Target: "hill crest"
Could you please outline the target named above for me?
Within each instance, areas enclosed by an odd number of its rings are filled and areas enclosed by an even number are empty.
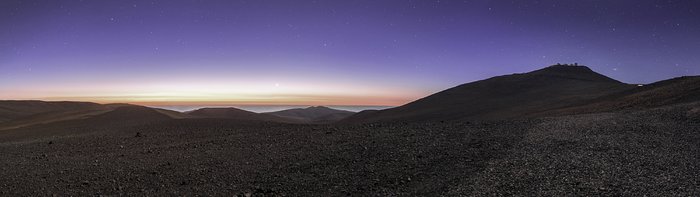
[[[331,123],[345,118],[355,113],[354,112],[342,110],[335,109],[323,106],[310,106],[312,107],[290,109],[273,112],[268,112],[263,114],[268,114],[283,118],[290,119],[298,121],[302,123],[313,123],[317,124],[322,123]]]
[[[349,117],[340,122],[348,123],[390,121],[419,121],[465,119],[504,119],[522,117],[544,111],[580,103],[612,93],[629,89],[635,86],[626,84],[597,73],[585,66],[554,65],[545,68],[525,73],[498,76],[460,85],[428,96],[399,107],[367,113],[362,113]]]
[[[227,108],[203,108],[191,111],[185,113],[192,116],[200,118],[207,118],[230,119],[236,120],[257,121],[266,121],[288,123],[293,123],[294,121],[267,114],[261,113],[257,113],[231,107]]]

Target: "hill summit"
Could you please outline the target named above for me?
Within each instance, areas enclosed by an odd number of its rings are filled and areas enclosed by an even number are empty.
[[[579,80],[596,82],[617,83],[621,83],[621,82],[598,73],[594,71],[588,67],[580,65],[563,65],[557,64],[538,70],[525,74],[530,75],[537,75],[553,77],[574,79]]]
[[[285,118],[296,120],[303,123],[328,123],[335,122],[342,119],[354,114],[354,112],[342,110],[333,109],[328,107],[322,106],[312,106],[305,108],[298,108],[266,113],[272,115],[280,117]]]
[[[545,68],[526,73],[499,76],[460,85],[437,93],[399,107],[384,110],[361,112],[342,121],[348,123],[354,123],[388,121],[419,121],[465,119],[501,119],[522,117],[553,109],[577,104],[612,93],[630,89],[635,86],[620,82],[598,73],[585,66],[573,65],[553,65]]]

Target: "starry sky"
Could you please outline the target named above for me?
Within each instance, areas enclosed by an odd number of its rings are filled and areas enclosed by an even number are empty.
[[[246,0],[140,0],[136,1],[78,0],[2,0],[0,4],[0,99],[30,99],[91,101],[104,103],[117,102],[158,105],[232,104],[327,105],[400,105],[453,86],[498,75],[526,72],[554,64],[579,62],[596,71],[627,83],[649,83],[674,77],[700,74],[700,1],[604,0],[500,1],[402,0]]]

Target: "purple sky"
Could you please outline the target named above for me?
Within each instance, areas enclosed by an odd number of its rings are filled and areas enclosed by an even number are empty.
[[[307,1],[302,0],[258,1],[191,1],[157,0],[153,1],[3,0],[0,4],[0,99],[88,100],[98,102],[248,104],[319,104],[398,105],[456,85],[493,76],[535,70],[551,64],[576,62],[587,65],[594,70],[627,83],[647,83],[679,76],[700,74],[700,1],[646,1],[642,0],[596,1],[565,0],[561,1],[388,1],[369,0]]]

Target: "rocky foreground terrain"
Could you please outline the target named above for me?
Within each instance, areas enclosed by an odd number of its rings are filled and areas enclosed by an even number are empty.
[[[599,195],[652,196],[663,195],[700,196],[700,120],[696,103],[655,109],[504,121],[439,121],[419,123],[382,123],[347,125],[303,125],[256,122],[238,122],[222,119],[174,119],[127,126],[103,124],[98,127],[71,126],[67,125],[51,129],[92,131],[38,138],[0,134],[0,195],[180,195],[327,196],[379,196],[546,195]],[[39,126],[25,129],[30,133],[44,129]]]
[[[267,113],[255,113],[233,108],[207,108],[183,113],[128,104],[103,104],[74,102],[0,101],[0,196],[29,195],[114,195],[313,196],[531,196],[700,196],[700,77],[681,77],[644,85],[626,84],[597,73],[584,66],[553,65],[533,72],[500,76],[460,85],[394,108],[353,113],[321,107],[314,107]]]

